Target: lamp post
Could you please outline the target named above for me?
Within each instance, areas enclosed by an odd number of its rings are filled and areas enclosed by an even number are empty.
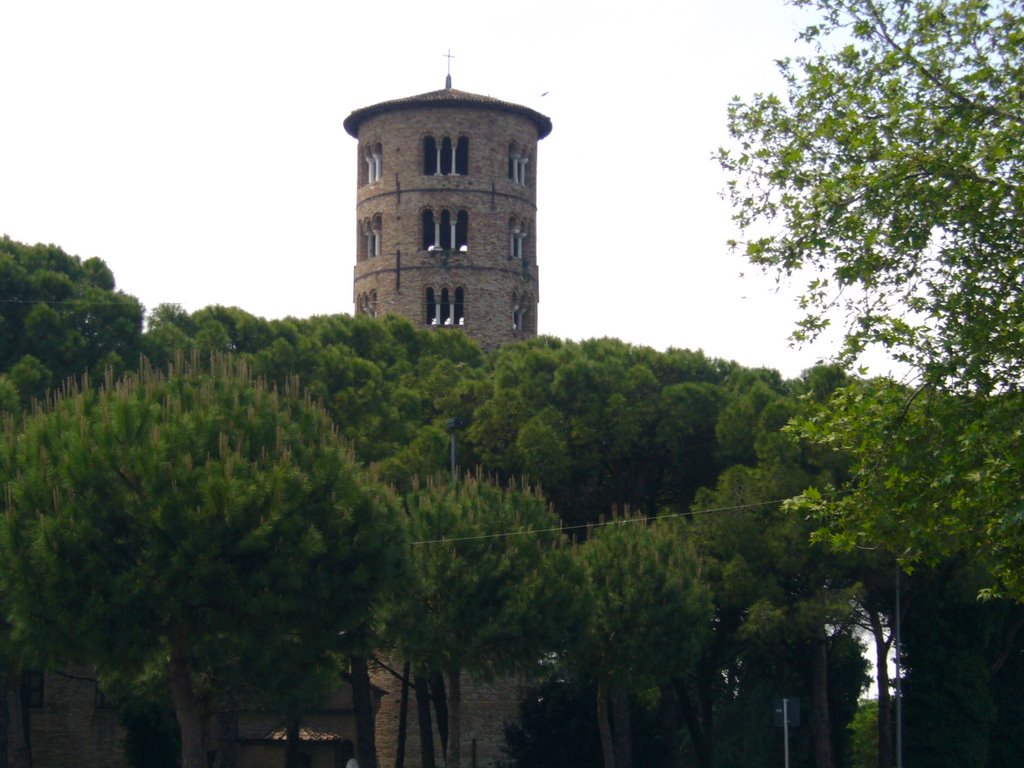
[[[897,563],[895,586],[895,638],[894,647],[895,669],[896,715],[896,768],[902,768],[903,747],[902,742],[902,672],[901,645],[901,611],[900,578],[901,565]]]
[[[469,423],[468,419],[461,417],[453,417],[446,422],[446,427],[450,433],[451,443],[451,473],[452,481],[456,482],[456,431],[466,427]]]

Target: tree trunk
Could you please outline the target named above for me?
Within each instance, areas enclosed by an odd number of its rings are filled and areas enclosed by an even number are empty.
[[[22,673],[19,665],[13,663],[9,669],[9,677],[6,690],[7,726],[7,767],[12,768],[31,768],[32,762],[30,745],[27,734],[28,722],[26,716],[26,709],[23,705],[21,685]]]
[[[228,710],[218,713],[217,717],[218,729],[218,744],[215,764],[216,768],[236,768],[238,756],[238,726],[239,716],[233,702]]]
[[[608,690],[607,681],[603,679],[598,683],[597,694],[597,716],[601,743],[604,768],[616,768],[615,755],[608,709]]]
[[[828,660],[827,639],[823,625],[815,628],[812,650],[812,722],[815,763],[816,768],[834,768],[830,731],[830,722],[828,702]]]
[[[411,665],[407,660],[403,667],[398,729],[396,749],[395,768],[404,768],[404,761],[406,745],[408,722],[408,711]]]
[[[868,611],[876,652],[877,716],[877,744],[878,754],[877,768],[891,768],[893,755],[892,736],[892,704],[888,671],[888,655],[891,639],[886,639],[880,613],[876,609]]]
[[[670,683],[663,683],[660,687],[659,708],[660,718],[663,735],[663,754],[662,763],[665,768],[676,768],[679,749],[678,735],[679,721],[679,709],[674,688]]]
[[[176,718],[179,725],[181,741],[181,768],[205,768],[206,762],[202,736],[202,727],[199,707],[192,684],[191,673],[188,657],[188,643],[183,633],[179,633],[172,641],[171,654],[168,671],[170,685]]]
[[[350,659],[353,693],[353,703],[355,711],[357,740],[357,760],[361,768],[377,768],[374,715],[372,705],[372,696],[367,661],[364,656],[352,655]]]
[[[431,674],[430,683],[431,700],[433,704],[436,717],[438,733],[440,739],[442,755],[447,755],[449,739],[449,714],[444,676],[439,670]]]
[[[632,756],[633,750],[631,720],[631,708],[628,691],[621,682],[613,682],[611,692],[611,705],[613,720],[613,735],[616,764],[616,768],[632,768]]]
[[[447,756],[446,763],[447,768],[461,768],[461,670],[457,666],[449,670],[448,679],[448,723],[449,727]]]
[[[714,768],[713,709],[711,686],[708,681],[702,665],[697,674],[695,703],[682,680],[676,680],[674,685],[677,701],[688,729],[694,753],[697,768]]]
[[[428,682],[424,675],[415,674],[414,681],[417,709],[421,756],[421,768],[435,768],[435,755],[432,722],[430,704],[430,694]]]
[[[284,764],[285,768],[299,768],[300,726],[298,718],[289,718],[287,723],[285,759]]]
[[[9,768],[8,755],[9,733],[10,721],[8,711],[7,697],[10,686],[8,681],[5,677],[0,679],[0,768]]]

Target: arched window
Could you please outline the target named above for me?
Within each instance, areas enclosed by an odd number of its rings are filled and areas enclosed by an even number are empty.
[[[422,248],[427,249],[434,247],[440,247],[439,242],[440,238],[439,231],[439,223],[435,221],[434,215],[433,211],[428,209],[422,212]]]
[[[441,293],[439,320],[439,324],[446,326],[452,325],[450,298],[448,288],[442,288]]]
[[[529,304],[529,299],[525,294],[521,295],[517,292],[513,292],[512,297],[512,329],[515,334],[522,333],[525,329],[526,317]]]
[[[468,212],[464,210],[457,211],[454,218],[448,209],[443,209],[437,217],[432,210],[424,210],[421,215],[422,225],[422,247],[427,250],[441,250],[446,251],[468,249]]]
[[[364,183],[373,183],[379,181],[382,177],[383,168],[382,163],[382,146],[379,142],[368,147],[364,153],[364,159],[366,166],[366,172],[364,178]]]
[[[527,169],[528,159],[525,152],[521,151],[515,143],[511,143],[509,147],[508,174],[509,179],[515,184],[522,185],[526,185],[527,181]]]
[[[525,257],[525,252],[524,243],[527,236],[525,223],[515,217],[511,217],[509,225],[509,258],[523,260]]]
[[[447,209],[443,209],[440,214],[438,238],[435,242],[444,250],[451,250],[454,237],[453,224],[450,213]]]
[[[380,255],[382,228],[382,219],[381,214],[377,214],[369,219],[364,219],[360,226],[360,244],[358,252],[358,260],[365,260]]]
[[[468,248],[468,212],[465,210],[460,210],[457,214],[454,231],[454,240],[453,247],[456,249]]]
[[[435,300],[435,295],[433,287],[427,287],[426,292],[426,323],[429,325],[435,325],[439,324],[438,306]]]
[[[381,253],[382,235],[382,215],[378,213],[372,218],[370,233],[370,239],[368,243],[368,255],[371,257],[379,257]]]
[[[371,317],[376,317],[377,313],[377,292],[374,290],[367,293],[360,294],[357,299],[357,313],[367,315]]]
[[[455,154],[455,173],[459,175],[468,175],[469,163],[469,138],[464,136],[458,139]]]
[[[464,288],[459,287],[455,289],[455,298],[453,312],[453,323],[462,327],[465,323],[465,301]]]
[[[438,173],[439,161],[438,150],[436,140],[431,136],[424,137],[423,170],[424,175],[434,175]]]
[[[439,140],[432,136],[425,136],[423,147],[423,175],[467,175],[469,166],[469,138],[463,136],[454,141],[448,136],[444,136]]]
[[[448,175],[452,174],[454,165],[454,150],[452,142],[450,138],[446,136],[442,140],[439,155],[439,166],[441,175]]]
[[[428,326],[441,327],[463,326],[465,322],[465,292],[463,287],[458,287],[453,290],[443,286],[439,291],[432,287],[427,287],[425,294],[425,321]]]

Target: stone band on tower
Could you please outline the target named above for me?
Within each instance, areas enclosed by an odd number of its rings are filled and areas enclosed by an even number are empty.
[[[461,329],[487,349],[515,340],[536,336],[539,287],[536,248],[536,145],[553,129],[549,118],[526,107],[450,88],[445,89],[354,110],[344,122],[346,131],[358,140],[357,257],[354,273],[355,312],[373,315],[396,314],[409,319],[416,327]]]

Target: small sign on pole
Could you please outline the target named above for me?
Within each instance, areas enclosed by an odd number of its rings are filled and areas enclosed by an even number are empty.
[[[773,716],[774,726],[784,728],[784,750],[785,768],[790,767],[789,748],[789,728],[800,726],[800,708],[799,697],[788,697],[775,700],[773,708]]]

